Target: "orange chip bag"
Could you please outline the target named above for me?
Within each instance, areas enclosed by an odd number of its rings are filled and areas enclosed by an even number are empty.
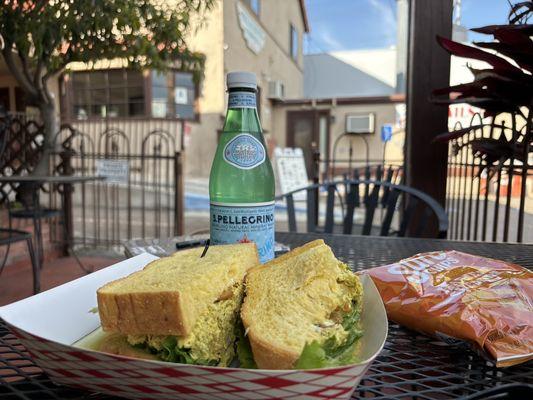
[[[441,251],[419,254],[393,264],[366,270],[376,285],[384,302],[389,319],[414,330],[437,337],[449,343],[464,341],[472,344],[474,348],[493,359],[498,367],[510,366],[533,359],[533,272],[517,265],[454,251]]]

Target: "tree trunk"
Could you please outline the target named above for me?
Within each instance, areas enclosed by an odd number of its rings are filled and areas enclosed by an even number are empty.
[[[35,175],[46,175],[51,173],[50,168],[50,157],[55,145],[54,140],[58,130],[58,122],[56,114],[55,104],[52,98],[52,102],[39,104],[40,113],[43,121],[44,129],[43,146],[39,161],[32,173]]]

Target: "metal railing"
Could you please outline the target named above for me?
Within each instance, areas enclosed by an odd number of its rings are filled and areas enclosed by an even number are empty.
[[[70,201],[72,214],[71,219],[74,223],[73,237],[76,243],[86,246],[119,246],[125,239],[172,236],[182,234],[183,230],[183,174],[181,153],[176,148],[175,137],[168,132],[160,129],[145,132],[139,147],[129,141],[133,135],[115,128],[106,129],[98,135],[85,133],[71,127],[67,127],[56,137],[64,150],[53,155],[56,172],[84,175],[95,175],[99,173],[99,162],[106,161],[119,162],[127,171],[125,179],[121,181],[81,183],[75,190]],[[59,196],[50,196],[50,207],[56,207],[59,203]]]
[[[66,124],[55,137],[55,150],[50,157],[50,174],[61,174],[96,175],[99,171],[99,162],[107,160],[120,162],[127,166],[127,176],[123,182],[107,182],[103,181],[76,184],[72,192],[65,193],[60,187],[42,187],[47,193],[49,208],[60,208],[62,204],[67,204],[68,221],[72,226],[70,231],[75,243],[90,247],[119,245],[124,240],[137,237],[147,238],[177,235],[183,233],[183,216],[184,206],[182,153],[180,152],[181,126],[180,121],[160,120],[138,120],[114,121],[84,121],[85,132]],[[0,173],[7,175],[21,175],[30,174],[42,155],[43,125],[22,115],[9,116],[8,125],[2,131],[2,139],[7,142],[0,161]],[[15,200],[17,184],[2,184],[0,188],[0,205],[7,199]]]
[[[501,165],[488,169],[481,159],[473,156],[472,141],[480,139],[498,139],[503,135],[512,135],[512,132],[521,131],[524,127],[517,127],[516,117],[512,117],[512,126],[492,123],[482,128],[482,117],[478,114],[472,118],[471,126],[481,128],[471,130],[468,134],[451,142],[449,149],[446,210],[449,216],[450,224],[448,238],[462,240],[506,242],[533,241],[533,234],[530,227],[533,220],[527,212],[531,195],[528,190],[533,182],[532,177],[533,167],[527,158],[525,164],[512,156]],[[454,128],[463,129],[459,124]]]
[[[530,161],[525,164],[518,160],[511,158],[498,169],[487,172],[481,160],[473,156],[470,141],[481,138],[498,138],[502,128],[494,127],[474,130],[467,136],[457,139],[450,143],[448,166],[446,211],[449,217],[448,238],[453,240],[511,242],[533,242],[533,216],[531,210],[530,201],[533,194],[533,166]],[[316,183],[345,178],[360,179],[377,179],[381,177],[393,183],[403,183],[404,177],[402,161],[384,164],[379,160],[369,160],[368,165],[364,159],[349,159],[323,160],[317,152],[314,161],[314,168],[312,180]],[[474,117],[472,125],[481,123],[480,115]],[[463,129],[458,125],[455,129]],[[391,174],[388,180],[386,174]]]

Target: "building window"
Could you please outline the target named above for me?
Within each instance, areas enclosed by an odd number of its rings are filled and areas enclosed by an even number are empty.
[[[71,97],[72,101],[72,115],[77,119],[119,117],[132,117],[144,115],[144,102],[145,98],[143,77],[140,71],[120,69],[98,71],[76,72],[72,73]]]
[[[295,27],[291,24],[290,27],[290,39],[289,37],[290,43],[290,54],[294,61],[298,59],[298,46],[299,48],[298,32]]]
[[[5,112],[11,111],[11,105],[10,98],[9,87],[1,87],[0,90],[0,115]]]
[[[260,0],[245,0],[245,3],[251,8],[254,13],[258,16],[260,15],[260,9],[261,7]]]
[[[19,87],[17,85],[14,89],[15,99],[15,111],[18,112],[26,112],[28,107],[32,106],[31,105],[28,99],[28,98],[27,94]]]
[[[159,118],[168,118],[195,119],[195,114],[194,104],[195,98],[195,86],[193,81],[192,74],[174,71],[170,71],[165,73],[152,72],[152,104],[151,102],[152,117]]]
[[[69,95],[70,103],[68,107],[74,119],[127,117],[142,117],[195,119],[195,107],[194,107],[196,92],[192,74],[172,70],[164,73],[152,72],[145,77],[141,71],[123,69],[113,69],[109,70],[72,72],[69,88]],[[145,86],[150,89],[145,94]]]

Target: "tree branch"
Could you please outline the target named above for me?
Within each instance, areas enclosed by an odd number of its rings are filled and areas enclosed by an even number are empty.
[[[19,51],[17,50],[16,54],[17,54],[21,62],[22,67],[22,71],[26,77],[26,78],[30,83],[31,85],[32,81],[30,70],[26,56]]]
[[[44,60],[40,59],[39,60],[36,67],[34,75],[34,81],[33,79],[34,85],[38,88],[40,88],[42,83],[41,79],[44,71],[43,65],[43,61]]]
[[[38,98],[38,93],[32,85],[30,80],[28,80],[26,74],[22,72],[20,67],[15,63],[13,55],[12,46],[6,46],[2,51],[3,58],[10,71],[24,91],[28,93],[31,97]]]

